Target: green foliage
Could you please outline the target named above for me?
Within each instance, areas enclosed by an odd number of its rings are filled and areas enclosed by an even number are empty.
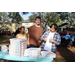
[[[44,24],[44,22],[48,23],[48,25],[51,25],[53,23],[57,23],[58,22],[60,18],[57,13],[53,12],[32,12],[32,14],[29,18],[30,21],[35,21],[35,17],[38,16],[42,17],[41,18],[42,23]]]
[[[19,12],[0,12],[0,24],[3,24],[4,27],[6,26],[5,23],[6,22],[13,23],[14,22],[18,23],[22,21],[23,21],[23,19],[20,14]],[[24,15],[28,13],[29,12],[22,12],[23,14]],[[4,29],[5,29],[6,28],[4,28]]]
[[[60,27],[58,27],[57,30],[58,32],[61,31]]]
[[[20,15],[19,12],[9,12],[8,16],[10,16],[8,17],[12,19],[12,22],[17,22],[18,23],[22,21],[23,21],[23,19]]]
[[[8,16],[6,12],[0,12],[0,23],[3,23],[1,22],[5,23],[5,21],[8,21]]]
[[[50,24],[55,23],[59,22],[60,17],[59,17],[57,13],[53,12],[47,12],[45,17],[45,21],[47,21],[48,25],[52,25]]]
[[[32,14],[30,17],[29,15],[29,20],[34,22],[35,20],[35,18]]]
[[[67,21],[70,25],[74,25],[75,19],[75,12],[57,12],[57,14],[59,14],[61,20],[63,21]]]

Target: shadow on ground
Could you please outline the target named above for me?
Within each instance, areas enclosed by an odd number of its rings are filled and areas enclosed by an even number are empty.
[[[75,52],[73,52],[66,47],[68,46],[62,45],[64,46],[59,46],[57,49],[57,50],[63,58],[64,58],[66,62],[75,62]]]

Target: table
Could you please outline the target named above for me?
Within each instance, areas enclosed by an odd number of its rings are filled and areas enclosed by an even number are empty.
[[[10,55],[8,51],[4,52],[0,51],[0,59],[10,60],[15,61],[19,61],[32,62],[52,62],[53,60],[53,58],[42,58],[40,54],[40,57],[38,59],[34,59],[25,57],[15,57]]]

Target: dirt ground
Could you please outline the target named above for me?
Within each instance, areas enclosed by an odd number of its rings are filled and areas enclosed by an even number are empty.
[[[59,46],[56,51],[56,58],[52,61],[55,62],[75,62],[75,48],[74,47],[70,48],[66,46]]]

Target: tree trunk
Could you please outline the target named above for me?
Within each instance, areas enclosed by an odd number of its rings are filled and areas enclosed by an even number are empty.
[[[5,20],[3,20],[4,31],[6,31],[5,25],[6,26],[5,24]]]

